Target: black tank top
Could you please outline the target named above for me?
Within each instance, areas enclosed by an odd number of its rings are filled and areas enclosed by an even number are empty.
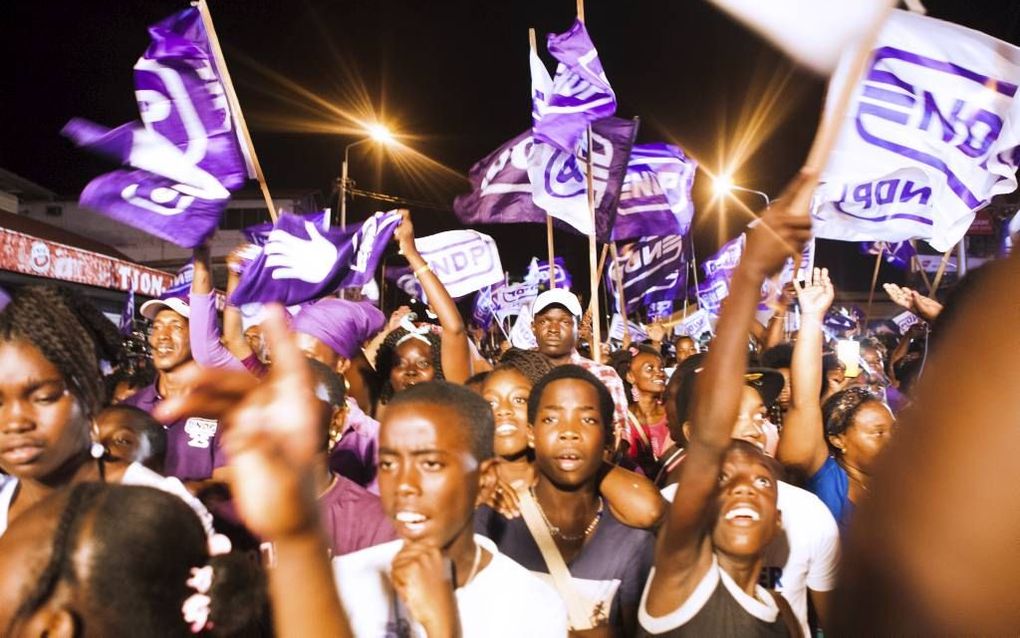
[[[759,587],[759,593],[763,596],[768,596],[772,605],[760,601],[739,590],[729,577],[714,563],[695,591],[679,609],[659,618],[650,618],[645,611],[647,590],[642,598],[639,617],[638,637],[655,637],[674,638],[686,636],[710,636],[718,638],[786,637],[790,635],[781,613],[768,591]]]

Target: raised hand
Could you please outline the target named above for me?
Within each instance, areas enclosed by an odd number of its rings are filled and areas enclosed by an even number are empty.
[[[766,278],[778,272],[783,266],[787,258],[801,254],[804,244],[811,238],[811,220],[806,211],[792,209],[801,198],[802,191],[813,189],[816,182],[811,173],[803,171],[794,178],[774,205],[766,210],[760,217],[749,225],[746,246],[741,262],[745,269],[749,269],[755,277]]]
[[[411,219],[409,210],[405,209],[400,209],[402,220],[395,230],[393,235],[394,239],[398,244],[401,254],[406,255],[417,252],[414,242],[415,237],[414,232],[414,228]]]
[[[915,290],[890,283],[885,283],[883,288],[892,301],[898,305],[910,311],[929,322],[934,320],[939,314],[944,306],[937,301],[919,293]]]
[[[811,279],[802,284],[798,281],[794,281],[794,286],[796,290],[800,308],[802,315],[820,318],[824,316],[834,300],[834,289],[827,268],[813,268]]]
[[[666,333],[666,329],[660,321],[655,321],[645,327],[647,335],[652,342],[661,343],[665,337]]]
[[[322,236],[314,223],[306,220],[304,226],[309,239],[300,238],[278,229],[271,231],[264,250],[266,255],[266,266],[274,269],[272,275],[273,279],[294,279],[310,283],[318,283],[324,281],[336,264],[339,250],[332,242]]]

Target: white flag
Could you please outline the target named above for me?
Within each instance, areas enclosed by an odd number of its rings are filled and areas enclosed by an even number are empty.
[[[710,0],[716,5],[775,44],[799,63],[822,75],[831,74],[838,64],[840,57],[847,48],[875,29],[894,0]]]
[[[911,239],[925,239],[938,251],[945,251],[960,240],[973,221],[974,214],[996,194],[1016,190],[1015,175],[1020,158],[1020,103],[1016,100],[1020,75],[1020,49],[975,31],[957,25],[906,12],[894,11],[876,40],[873,57],[842,124],[839,140],[822,177],[812,205],[816,236],[830,239],[896,242]],[[831,81],[842,82],[847,68],[843,65]]]
[[[415,239],[415,246],[446,288],[451,297],[456,298],[470,294],[484,287],[503,281],[504,275],[497,247],[492,237],[472,230],[454,230]]]

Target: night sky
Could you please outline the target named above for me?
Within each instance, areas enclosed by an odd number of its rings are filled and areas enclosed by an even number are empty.
[[[210,6],[233,79],[271,189],[303,189],[331,193],[345,145],[359,138],[342,130],[354,125],[310,96],[362,118],[384,118],[415,149],[464,176],[474,162],[530,125],[527,28],[537,28],[541,50],[545,33],[566,31],[575,16],[575,2],[558,0],[496,2],[472,0],[403,1],[383,0],[210,0]],[[587,0],[586,23],[620,103],[618,116],[642,118],[638,142],[675,142],[713,171],[719,168],[732,149],[735,136],[770,90],[778,94],[765,118],[772,126],[735,176],[740,184],[776,194],[806,155],[818,119],[824,82],[793,68],[783,56],[701,0]],[[81,116],[110,127],[138,118],[133,94],[132,65],[148,45],[146,26],[186,6],[184,2],[130,0],[74,2],[6,0],[0,25],[0,46],[14,73],[6,72],[0,105],[0,165],[64,195],[75,196],[90,178],[113,168],[108,162],[73,148],[58,132],[70,117]],[[444,209],[467,183],[440,171],[410,174],[366,145],[352,151],[351,176],[360,187],[431,202]],[[924,0],[930,14],[1020,45],[1020,3],[1013,0]],[[519,270],[531,255],[545,255],[542,227],[483,228],[497,238],[506,269]],[[698,245],[709,251],[719,239],[737,233],[736,225],[719,231],[720,216],[704,214],[709,180],[700,172],[696,186]],[[827,259],[838,263],[848,286],[870,277],[870,258],[858,263],[853,250],[830,249]],[[420,208],[414,219],[421,234],[459,226],[449,212]],[[583,257],[584,242],[557,233],[557,243],[568,256]],[[359,198],[350,209],[354,218],[387,206]]]

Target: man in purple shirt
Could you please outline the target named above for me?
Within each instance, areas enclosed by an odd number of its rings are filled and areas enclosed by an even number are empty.
[[[190,310],[187,299],[179,297],[169,297],[147,301],[141,306],[140,314],[151,321],[148,340],[151,351],[152,361],[157,373],[156,381],[123,402],[151,413],[155,405],[164,399],[175,396],[184,391],[180,381],[181,374],[195,364],[192,357],[189,320]],[[191,417],[167,425],[167,448],[164,468],[167,476],[174,476],[194,487],[201,482],[213,478],[215,469],[225,465],[225,459],[220,447],[218,421],[211,419]]]

